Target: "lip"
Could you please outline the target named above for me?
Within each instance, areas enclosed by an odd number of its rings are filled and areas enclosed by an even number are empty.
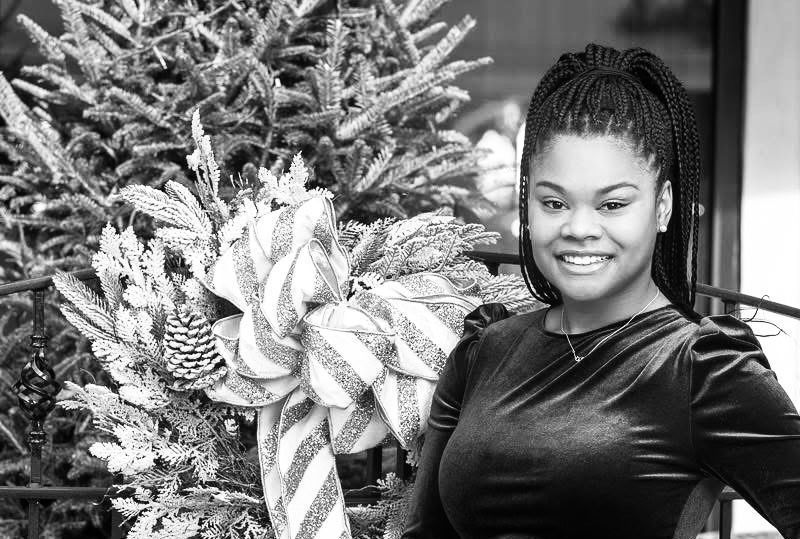
[[[613,256],[607,255],[593,255],[596,256],[610,256],[606,259],[589,265],[580,265],[568,263],[560,258],[561,255],[557,255],[556,258],[558,264],[565,273],[573,275],[586,275],[593,274],[602,270],[613,260]],[[566,252],[563,254],[575,254],[575,252]],[[588,256],[585,252],[582,256]]]
[[[556,253],[557,257],[568,255],[573,256],[610,256],[608,257],[614,256],[607,253],[594,252],[588,251],[583,251],[567,250]]]

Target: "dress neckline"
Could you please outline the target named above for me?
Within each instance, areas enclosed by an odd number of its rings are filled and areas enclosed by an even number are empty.
[[[597,328],[588,331],[576,333],[567,333],[572,338],[585,336],[617,328],[625,324],[631,318],[629,317],[623,320],[619,320]],[[549,330],[545,328],[544,323],[547,315],[553,306],[550,306],[542,310],[542,314],[536,323],[537,328],[543,333],[550,336],[563,337],[565,334],[559,331],[555,332]],[[637,316],[637,319],[644,319],[652,314],[664,311],[668,309],[678,309],[675,305],[671,303],[645,312]]]

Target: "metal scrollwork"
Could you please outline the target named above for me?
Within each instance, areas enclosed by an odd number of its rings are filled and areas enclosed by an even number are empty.
[[[55,406],[55,397],[61,389],[61,385],[56,379],[55,373],[45,359],[45,351],[47,338],[44,332],[44,290],[34,290],[34,330],[31,339],[31,345],[34,350],[32,360],[23,367],[19,379],[12,388],[19,400],[20,407],[30,420],[37,421],[42,421]]]

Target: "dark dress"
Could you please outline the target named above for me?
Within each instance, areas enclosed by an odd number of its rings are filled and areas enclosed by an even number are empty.
[[[749,326],[729,315],[709,316],[693,322],[672,305],[644,313],[577,364],[563,335],[544,330],[544,310],[509,317],[501,304],[489,304],[476,309],[465,321],[465,334],[448,359],[436,389],[404,538],[533,538],[537,539],[602,538],[626,539],[693,538],[700,531],[724,483],[734,488],[787,538],[800,539],[800,415],[777,380]],[[577,353],[584,353],[626,322],[622,321],[570,337]]]

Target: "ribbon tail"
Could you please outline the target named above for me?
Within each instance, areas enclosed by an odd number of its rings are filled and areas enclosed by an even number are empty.
[[[262,487],[272,526],[276,539],[290,539],[289,530],[287,524],[286,510],[281,492],[281,483],[279,470],[277,464],[278,431],[280,423],[280,416],[286,399],[258,409],[257,438],[257,444],[261,473]]]
[[[289,539],[323,539],[332,538],[351,539],[351,533],[343,494],[337,472],[330,436],[328,409],[315,403],[301,390],[297,389],[288,397],[281,410],[277,432],[277,457],[275,461],[280,478],[281,501],[284,506]]]

